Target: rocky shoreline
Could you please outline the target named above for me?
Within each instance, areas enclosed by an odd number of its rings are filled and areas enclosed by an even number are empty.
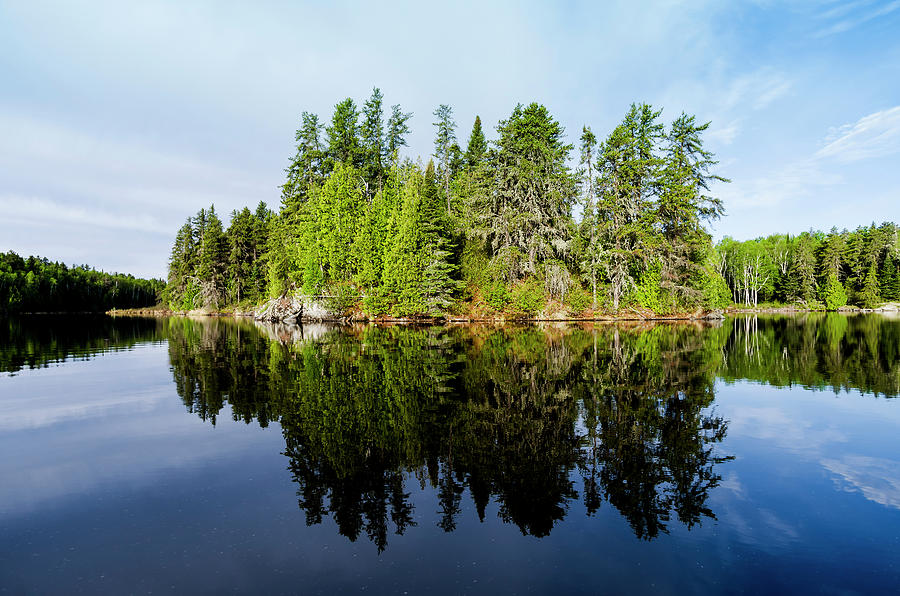
[[[732,308],[710,311],[698,310],[693,312],[659,315],[648,309],[631,308],[618,314],[605,313],[586,316],[571,316],[563,312],[548,314],[540,313],[534,317],[459,315],[449,315],[433,317],[371,317],[359,314],[342,315],[331,311],[322,303],[303,297],[285,297],[270,300],[261,306],[251,310],[221,311],[202,309],[187,311],[177,311],[162,307],[108,311],[107,314],[114,316],[202,316],[245,317],[268,323],[294,324],[299,323],[353,323],[357,322],[439,324],[528,322],[606,322],[629,321],[712,321],[724,319],[725,315],[744,314],[794,314],[814,312],[825,312],[825,310],[793,306],[747,308]],[[837,311],[845,314],[868,313],[900,313],[900,304],[889,303],[874,309],[865,309],[854,307],[843,307]]]

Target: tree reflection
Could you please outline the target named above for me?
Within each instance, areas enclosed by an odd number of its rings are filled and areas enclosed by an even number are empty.
[[[298,486],[298,502],[310,525],[331,516],[342,534],[353,540],[364,534],[382,550],[391,532],[401,534],[415,524],[409,484],[432,487],[438,500],[437,526],[448,532],[456,528],[466,493],[481,520],[492,501],[501,519],[528,535],[546,536],[580,499],[590,515],[606,500],[621,512],[640,538],[652,538],[665,530],[672,513],[689,527],[714,514],[705,506],[709,491],[720,481],[713,467],[726,459],[714,454],[714,444],[725,438],[726,422],[710,413],[716,365],[709,357],[721,357],[721,345],[710,345],[708,329],[689,326],[656,327],[648,330],[613,327],[583,328],[421,328],[368,326],[335,329],[285,342],[270,340],[279,333],[254,333],[253,327],[216,322],[208,325],[182,319],[171,322],[170,355],[179,393],[191,411],[212,422],[228,401],[234,420],[280,421],[291,473]],[[584,488],[580,493],[574,481],[582,475]]]
[[[714,411],[715,379],[747,378],[779,385],[798,383],[811,387],[851,388],[891,396],[898,393],[898,322],[886,318],[831,315],[797,317],[749,317],[727,320],[722,325],[664,324],[504,327],[260,327],[250,323],[172,319],[167,322],[170,356],[177,389],[189,410],[214,423],[227,402],[234,420],[280,423],[299,505],[311,525],[330,517],[351,541],[364,534],[382,551],[392,533],[402,534],[415,523],[411,486],[430,487],[437,499],[436,525],[448,533],[455,530],[469,502],[482,522],[493,503],[502,521],[515,525],[525,535],[547,536],[577,503],[592,516],[607,502],[626,519],[638,538],[650,540],[668,531],[673,519],[689,528],[715,516],[708,503],[710,493],[722,480],[717,467],[730,458],[717,447],[727,435],[727,422]]]

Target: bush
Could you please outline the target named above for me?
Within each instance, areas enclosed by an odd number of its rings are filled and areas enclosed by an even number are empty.
[[[517,311],[527,316],[533,316],[541,310],[546,303],[544,288],[536,281],[532,279],[515,287],[512,292],[512,301],[514,306]]]
[[[644,273],[632,293],[631,300],[640,306],[652,310],[656,313],[663,313],[663,304],[661,299],[660,276],[661,267],[658,262],[651,265]]]
[[[709,309],[721,309],[725,308],[731,304],[731,292],[724,277],[719,273],[715,271],[707,271],[704,276],[703,285],[703,296],[704,306]]]
[[[362,303],[364,312],[370,315],[376,316],[385,314],[391,311],[392,301],[389,296],[385,293],[383,289],[379,288],[371,292],[363,298]]]
[[[593,300],[591,292],[582,288],[580,285],[572,286],[566,296],[565,304],[571,308],[575,313],[586,311],[592,304]]]
[[[349,282],[341,282],[333,284],[328,288],[328,292],[332,297],[328,299],[328,308],[332,311],[343,315],[355,308],[359,301],[359,290],[355,285]]]
[[[847,295],[845,289],[833,272],[828,277],[825,283],[820,290],[820,298],[824,304],[826,310],[834,311],[847,304]]]
[[[485,288],[484,295],[485,302],[496,311],[502,311],[511,300],[511,295],[506,284],[502,282],[497,282]]]

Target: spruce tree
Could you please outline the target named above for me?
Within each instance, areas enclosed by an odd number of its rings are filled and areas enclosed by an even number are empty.
[[[455,131],[456,125],[452,115],[452,109],[449,105],[441,104],[433,113],[437,120],[433,124],[436,129],[434,144],[434,155],[438,161],[438,172],[441,179],[448,212],[450,212],[450,182],[452,173],[451,164],[453,156],[452,147],[456,140]]]
[[[598,151],[598,171],[600,175],[598,191],[599,218],[602,222],[601,236],[606,248],[604,255],[604,267],[611,294],[613,309],[618,310],[621,298],[635,283],[635,277],[656,262],[660,243],[656,233],[656,214],[652,204],[653,194],[658,186],[659,174],[662,161],[655,152],[656,145],[663,135],[663,128],[658,119],[660,113],[647,104],[633,104],[622,123],[614,129]]]
[[[858,305],[864,308],[875,308],[879,302],[879,296],[878,291],[879,285],[875,262],[873,260],[870,264],[865,276],[859,292],[856,298]]]
[[[282,204],[288,204],[294,201],[302,201],[306,200],[310,187],[321,183],[326,174],[325,153],[321,138],[323,127],[320,123],[316,114],[303,112],[301,118],[301,127],[295,132],[295,139],[297,143],[295,155],[286,170],[286,180],[282,188]]]
[[[714,182],[729,182],[723,177],[709,171],[716,163],[712,153],[703,148],[702,134],[711,123],[697,124],[695,117],[683,114],[673,122],[666,138],[666,150],[660,176],[656,214],[662,237],[663,285],[691,305],[702,299],[702,289],[697,282],[702,280],[702,273],[711,238],[704,224],[721,217],[724,211],[721,199],[712,196],[710,186]]]
[[[407,123],[413,114],[411,112],[407,113],[403,113],[399,104],[394,104],[391,109],[391,115],[388,120],[385,144],[387,160],[393,162],[399,161],[399,149],[407,145],[406,136],[410,131]]]
[[[444,208],[444,204],[441,200],[433,162],[429,161],[424,176],[423,194],[421,204],[421,213],[419,219],[422,229],[422,263],[421,292],[426,311],[430,314],[437,314],[443,311],[450,305],[452,294],[460,287],[455,277],[457,267],[452,261],[453,249],[450,237],[450,228],[449,215]]]
[[[222,304],[224,297],[224,278],[226,266],[227,254],[226,241],[221,222],[215,212],[214,206],[210,206],[209,211],[205,213],[204,224],[199,246],[199,257],[197,267],[197,274],[201,287],[203,306],[210,306],[217,308]]]
[[[361,129],[361,138],[363,155],[362,172],[366,183],[369,196],[372,197],[382,184],[383,168],[383,162],[386,150],[384,135],[383,108],[383,97],[381,91],[375,87],[369,100],[363,106],[363,121]]]
[[[502,263],[509,281],[514,281],[527,274],[536,274],[540,263],[547,259],[565,259],[572,226],[570,214],[575,195],[575,180],[568,168],[567,161],[572,146],[564,143],[564,128],[553,119],[546,107],[533,103],[527,106],[518,105],[507,120],[501,121],[498,130],[500,134],[490,165],[490,184],[474,197],[473,208],[474,223],[473,232],[488,241],[494,254]]]
[[[359,127],[358,122],[359,114],[355,103],[350,97],[336,105],[331,125],[325,129],[328,142],[327,156],[328,160],[328,171],[333,170],[338,162],[357,167],[361,164],[363,153],[359,136]]]
[[[479,116],[476,116],[470,136],[464,158],[466,165],[470,168],[474,168],[479,164],[486,153],[488,148],[486,139],[482,129],[482,123]]]

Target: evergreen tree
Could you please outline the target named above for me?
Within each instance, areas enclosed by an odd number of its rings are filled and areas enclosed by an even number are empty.
[[[429,161],[425,172],[420,219],[423,231],[422,262],[423,269],[421,287],[423,301],[429,314],[440,314],[450,305],[452,294],[458,289],[459,285],[455,278],[457,267],[452,261],[453,249],[450,239],[450,227],[448,215],[441,200],[433,162]]]
[[[584,126],[581,137],[579,180],[580,192],[582,201],[581,242],[581,267],[591,281],[592,307],[597,308],[597,284],[602,264],[602,247],[599,241],[597,210],[595,191],[595,151],[597,143],[596,137],[589,127]]]
[[[864,308],[875,308],[880,301],[878,291],[879,285],[875,262],[873,260],[869,266],[858,294],[856,298],[858,305]]]
[[[452,115],[452,109],[449,105],[441,104],[433,113],[437,120],[433,124],[436,129],[434,144],[434,155],[438,160],[438,172],[443,182],[443,189],[446,200],[448,214],[450,211],[450,182],[452,173],[451,164],[453,157],[452,147],[456,140],[455,131],[456,125]]]
[[[282,204],[288,204],[294,201],[302,201],[306,199],[311,186],[321,184],[326,174],[325,152],[321,140],[323,125],[319,123],[318,116],[304,111],[301,117],[301,127],[295,132],[295,139],[297,143],[296,153],[289,166],[286,170],[286,181],[282,188]]]
[[[900,300],[900,259],[897,255],[887,254],[884,259],[881,270],[879,274],[880,286],[880,293],[883,299],[893,301]]]
[[[816,288],[815,263],[815,239],[808,233],[803,233],[795,241],[792,252],[791,261],[787,274],[788,280],[785,286],[785,292],[788,300],[799,300],[807,303],[814,298]]]
[[[824,303],[827,310],[833,311],[847,304],[847,296],[844,287],[840,282],[835,272],[830,272],[820,290],[820,300]]]
[[[479,116],[476,116],[470,136],[464,158],[466,165],[470,168],[475,168],[481,161],[488,149],[486,139],[482,129],[482,123]]]
[[[386,151],[384,135],[383,108],[383,97],[381,92],[378,88],[374,88],[370,99],[364,104],[361,137],[364,156],[363,163],[363,175],[366,181],[369,196],[374,196],[374,193],[382,186],[383,162]]]
[[[840,278],[842,271],[846,246],[844,238],[838,231],[836,227],[832,229],[820,247],[818,258],[819,267],[818,267],[820,279],[824,281],[830,276],[834,275]]]
[[[703,148],[702,133],[708,129],[710,123],[697,124],[695,117],[683,114],[673,122],[666,140],[667,145],[664,164],[662,168],[656,214],[663,237],[662,252],[663,262],[662,283],[689,303],[695,303],[702,298],[702,290],[694,284],[702,275],[703,268],[711,238],[703,225],[722,216],[724,210],[721,199],[711,196],[710,186],[711,182],[728,182],[726,178],[710,172],[710,168],[718,163],[713,158],[713,154]]]
[[[654,149],[663,132],[662,124],[658,122],[659,113],[646,104],[633,104],[622,123],[614,129],[602,146],[598,156],[599,186],[599,218],[603,222],[602,239],[606,246],[604,266],[612,297],[613,309],[618,310],[621,298],[635,283],[635,279],[656,261],[659,243],[655,230],[655,211],[652,207],[652,196],[657,186],[661,161]]]
[[[536,274],[540,263],[547,259],[565,259],[572,227],[570,213],[575,194],[575,181],[566,164],[571,147],[563,141],[564,128],[555,121],[544,106],[533,103],[527,106],[518,105],[507,120],[501,121],[498,130],[500,134],[490,165],[490,183],[479,196],[474,197],[473,214],[476,218],[473,232],[488,240],[494,254],[502,263],[509,281],[514,281],[527,274]]]
[[[399,104],[392,105],[392,109],[391,115],[388,120],[385,144],[388,161],[399,161],[398,154],[400,147],[407,146],[406,136],[410,131],[407,123],[413,114],[411,112],[407,113],[403,113]]]
[[[209,211],[205,213],[201,210],[203,224],[199,244],[199,256],[197,266],[197,277],[201,287],[203,306],[217,308],[223,303],[225,287],[224,281],[227,255],[226,241],[221,222],[215,212],[214,206],[210,206]]]
[[[359,137],[359,127],[358,122],[359,114],[355,103],[350,97],[336,105],[331,124],[326,130],[328,145],[327,156],[329,161],[328,170],[333,170],[337,163],[342,163],[352,166],[357,167],[361,164],[363,153]]]

